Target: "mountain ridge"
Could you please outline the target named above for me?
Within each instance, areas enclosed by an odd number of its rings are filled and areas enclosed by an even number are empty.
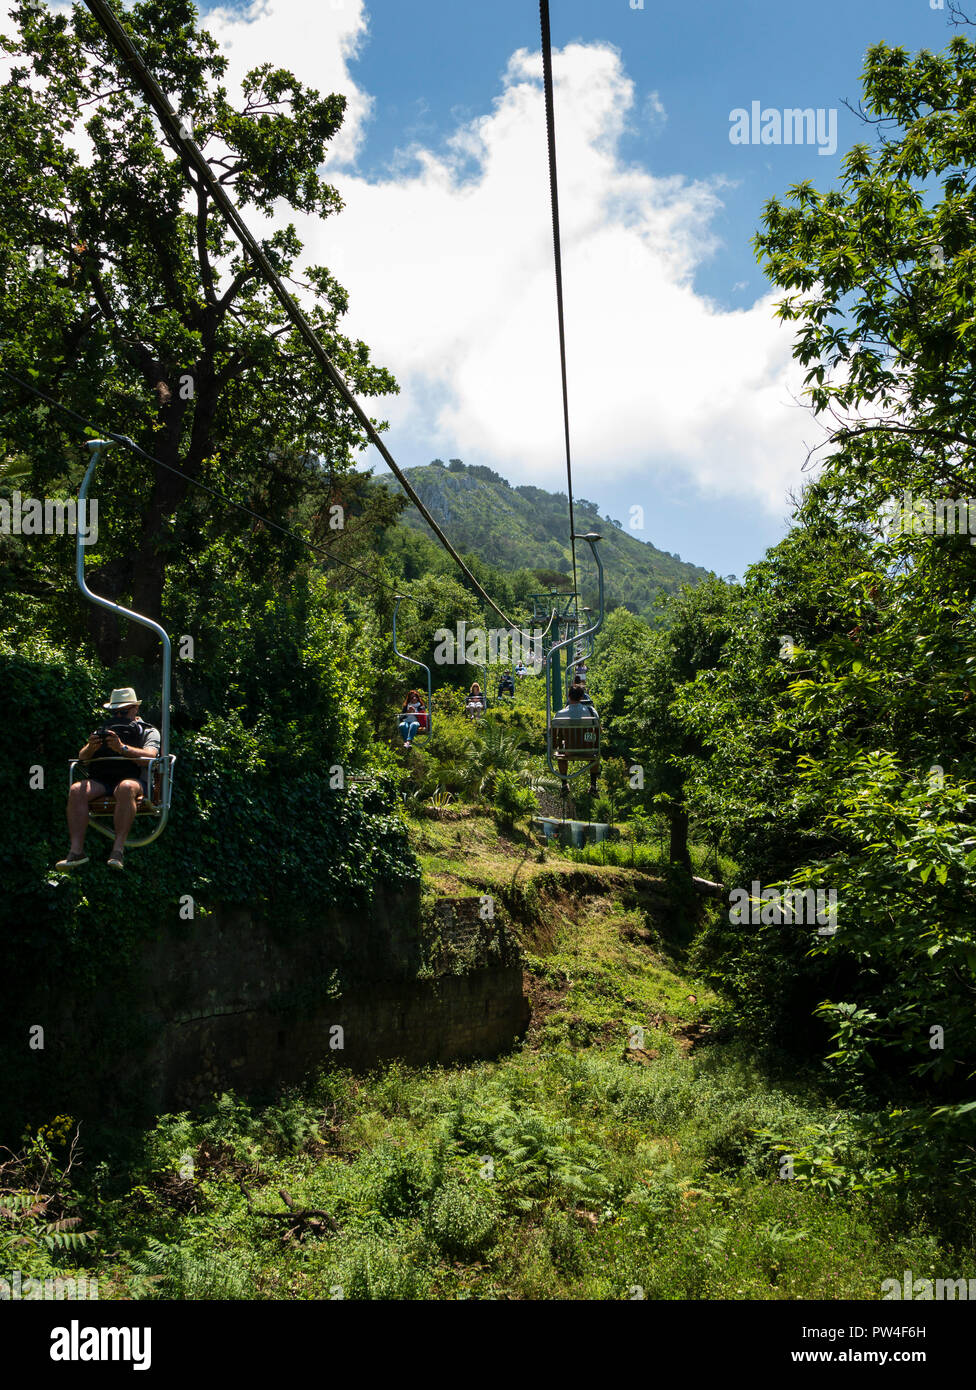
[[[403,470],[422,501],[444,527],[458,551],[471,553],[492,566],[514,570],[527,569],[554,576],[571,574],[571,552],[568,537],[568,495],[564,492],[551,492],[531,484],[514,485],[490,468],[453,459],[447,465],[440,460]],[[577,536],[594,531],[602,536],[601,558],[604,566],[607,611],[622,605],[649,621],[655,621],[657,594],[675,592],[684,584],[695,584],[713,573],[634,536],[587,498],[574,498]],[[576,545],[583,601],[595,606],[597,592],[596,577],[587,547]],[[429,528],[411,502],[399,518],[413,529],[429,536]],[[402,488],[391,473],[382,473],[375,480],[401,494]]]

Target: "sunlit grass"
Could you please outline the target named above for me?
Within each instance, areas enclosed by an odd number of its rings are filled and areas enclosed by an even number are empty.
[[[228,1096],[210,1114],[163,1118],[148,1139],[143,1163],[127,1194],[86,1191],[89,1221],[119,1253],[104,1297],[198,1297],[430,1299],[843,1299],[879,1297],[881,1282],[907,1268],[953,1273],[972,1264],[973,1248],[954,1248],[938,1235],[918,1194],[836,1192],[782,1179],[770,1135],[796,1136],[806,1127],[853,1124],[823,1098],[773,1083],[738,1046],[726,1044],[688,1050],[681,1030],[706,1019],[716,997],[682,970],[667,946],[667,927],[595,886],[594,895],[560,900],[551,951],[529,957],[534,977],[560,994],[525,1046],[508,1057],[455,1068],[390,1066],[363,1078],[334,1070],[262,1111]],[[197,1209],[184,1209],[162,1177],[178,1170],[182,1155],[219,1154],[208,1174],[184,1187]],[[287,1236],[282,1188],[295,1208],[327,1214],[326,1229]],[[452,849],[450,826],[437,824],[430,842]],[[642,1050],[629,1045],[635,1024],[645,1028]]]

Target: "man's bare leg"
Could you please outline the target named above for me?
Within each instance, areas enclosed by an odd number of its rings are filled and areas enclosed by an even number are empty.
[[[121,852],[136,815],[137,798],[142,789],[139,783],[131,779],[126,779],[119,783],[114,793],[116,802],[114,817],[115,839],[112,853]]]
[[[70,840],[70,853],[83,853],[85,836],[89,821],[89,804],[90,800],[105,796],[107,791],[101,783],[93,780],[76,782],[70,787],[67,806],[67,817]]]

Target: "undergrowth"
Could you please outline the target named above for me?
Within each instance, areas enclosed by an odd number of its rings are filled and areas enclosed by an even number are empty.
[[[69,1193],[61,1182],[58,1214],[78,1216],[93,1237],[75,1249],[8,1248],[38,1273],[81,1270],[99,1279],[99,1298],[242,1299],[767,1299],[878,1298],[883,1278],[900,1278],[904,1269],[963,1274],[973,1263],[972,1197],[911,1182],[911,1172],[879,1161],[870,1116],[840,1108],[799,1075],[772,1072],[740,1043],[709,1040],[718,1000],[678,965],[668,946],[670,927],[611,899],[562,903],[547,954],[530,957],[532,979],[548,995],[521,1050],[503,1059],[461,1067],[416,1069],[394,1064],[363,1077],[332,1069],[263,1107],[228,1093],[217,1097],[206,1111],[162,1116],[124,1161],[75,1162]]]

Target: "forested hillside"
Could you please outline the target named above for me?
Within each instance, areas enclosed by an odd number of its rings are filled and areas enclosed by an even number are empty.
[[[514,486],[489,467],[465,465],[461,459],[452,459],[446,465],[438,459],[426,467],[406,470],[407,477],[427,506],[449,527],[457,545],[486,563],[506,569],[541,572],[548,583],[569,586],[571,553],[567,535],[568,495],[529,485]],[[655,547],[634,531],[627,531],[628,522],[601,516],[597,505],[584,498],[573,498],[577,533],[595,532],[602,535],[608,607],[623,607],[652,623],[658,622],[658,599],[704,578],[709,572]],[[426,536],[429,530],[413,506],[407,505],[401,520]],[[595,607],[597,595],[595,575],[587,573],[583,583],[584,602]],[[381,474],[379,480],[400,496],[403,492],[391,474]],[[653,529],[653,518],[647,519],[647,528]]]
[[[586,659],[586,699],[559,674],[547,708],[545,667],[497,690],[510,659],[442,659],[436,631],[530,625],[532,595],[568,574],[566,499],[451,461],[409,473],[461,556],[437,546],[363,460],[374,406],[397,382],[347,326],[349,295],[326,266],[306,267],[291,215],[343,216],[327,163],[345,105],[268,63],[251,73],[240,106],[226,95],[227,58],[187,0],[140,0],[125,18],[219,186],[262,235],[260,258],[243,252],[182,134],[161,135],[114,44],[87,11],[20,5],[0,36],[0,719],[7,734],[0,769],[0,1247],[37,1278],[101,1271],[103,1298],[875,1299],[906,1267],[960,1276],[973,1267],[976,1158],[976,524],[955,525],[976,490],[976,42],[959,34],[941,55],[872,46],[862,76],[866,131],[829,193],[802,182],[758,211],[757,249],[829,443],[782,540],[733,584],[641,543],[577,498],[576,530],[602,530],[609,603]],[[157,840],[134,844],[119,809],[159,824],[158,785],[100,782],[80,750],[107,739],[108,710],[134,705],[157,732],[171,714],[172,814]],[[134,1064],[211,1025],[195,1079],[205,1096],[148,1114]],[[98,537],[81,547],[64,527],[24,527],[25,498],[48,510],[74,501],[97,439]],[[529,1022],[489,1050],[474,1033],[506,988]],[[241,978],[235,1006],[183,1001],[206,972]],[[301,282],[305,314],[333,371],[320,370],[283,287]],[[82,817],[69,851],[68,765],[79,758]],[[255,1054],[266,1069],[303,1073],[301,1085],[247,1085]],[[421,1037],[427,1015],[453,990],[460,1001],[438,1038]],[[329,1035],[352,1017],[363,1064],[353,1069]],[[297,984],[275,974],[298,943],[315,965]],[[375,1000],[396,1043],[372,1046],[368,1009]],[[581,545],[582,601],[595,606],[591,560]],[[160,632],[173,638],[173,682],[167,698]],[[151,758],[154,746],[120,742],[118,758]],[[247,932],[260,941],[257,966],[237,948]],[[465,704],[473,682],[488,688],[489,706]],[[576,617],[547,638],[578,639]]]

